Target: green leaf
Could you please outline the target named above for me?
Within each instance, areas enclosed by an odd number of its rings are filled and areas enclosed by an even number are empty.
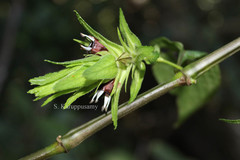
[[[134,71],[133,77],[130,89],[130,96],[129,103],[130,103],[135,100],[136,96],[137,98],[138,93],[141,88],[142,82],[144,78],[146,68],[144,63],[142,61],[138,67],[137,65],[137,67]]]
[[[68,98],[64,106],[64,110],[65,109],[68,107],[75,101],[80,97],[88,93],[98,86],[98,83],[94,83],[94,84],[87,87],[82,88],[78,91],[74,93],[71,97]]]
[[[119,20],[120,30],[123,38],[131,49],[135,49],[135,47],[137,47],[141,46],[141,43],[137,36],[133,33],[132,32],[129,27],[126,21],[123,13],[121,8],[120,7],[119,16]]]
[[[190,61],[190,62],[200,58],[208,54],[207,53],[207,52],[198,51],[190,50],[185,50],[184,53],[184,55],[182,59],[182,63],[184,63],[186,61]]]
[[[180,42],[176,41],[172,41],[165,37],[160,37],[158,38],[157,38],[151,41],[150,44],[150,45],[155,46],[153,45],[158,45],[162,50],[162,48],[166,49],[169,49],[171,51],[181,51],[185,48],[183,48],[183,44]]]
[[[110,79],[111,79],[115,78],[118,70],[117,69],[116,62],[114,56],[110,54],[103,56],[97,63],[87,69],[86,70],[83,74],[83,75],[86,79],[93,80]]]
[[[114,54],[116,53],[118,55],[114,55],[117,57],[121,54],[123,50],[122,46],[119,45],[110,41],[103,36],[88,25],[78,13],[75,9],[74,11],[77,17],[80,24],[93,36],[98,39],[101,44],[107,48],[110,52]]]
[[[197,84],[195,85],[189,86],[185,86],[181,88],[179,88],[178,92],[176,92],[177,96],[178,116],[179,114],[178,120],[176,124],[176,126],[178,126],[184,122],[187,118],[193,114],[202,107],[213,94],[220,84],[220,71],[219,66],[215,66],[200,77],[197,80]]]
[[[180,65],[182,64],[182,59],[184,55],[184,48],[183,44],[177,41],[172,41],[165,37],[159,37],[161,38],[157,38],[150,42],[150,45],[155,46],[153,45],[158,45],[160,47],[161,51],[161,53],[165,53],[172,58],[176,57],[175,56],[175,53],[178,53],[178,57],[177,64]]]
[[[227,123],[234,124],[240,124],[240,119],[226,119],[222,118],[218,120],[223,121]]]
[[[164,63],[154,63],[152,66],[152,70],[155,80],[160,84],[164,83],[172,79],[172,76],[173,78],[175,74],[174,72],[174,68],[171,66]]]

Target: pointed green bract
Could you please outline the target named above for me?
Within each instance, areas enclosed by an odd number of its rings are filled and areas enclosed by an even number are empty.
[[[55,81],[65,76],[71,72],[71,71],[76,69],[77,68],[73,68],[69,69],[64,69],[60,71],[46,74],[46,75],[38,77],[33,78],[28,81],[32,84],[30,85],[45,85]]]
[[[115,57],[114,56],[109,54],[104,56],[95,64],[84,71],[83,75],[86,79],[93,80],[110,79],[111,79],[115,78],[117,73],[118,69],[116,65]]]
[[[68,98],[64,106],[64,110],[65,109],[68,107],[75,101],[80,97],[88,93],[94,89],[96,86],[97,88],[98,83],[96,83],[87,87],[83,87],[85,88],[79,90],[72,95],[72,96]]]
[[[127,85],[130,72],[132,68],[132,65],[130,65],[129,67],[128,65],[127,71],[126,75],[127,74],[125,81],[125,92],[127,92]]]
[[[34,95],[38,98],[35,100],[38,100],[47,96],[55,93],[55,90],[53,90],[53,86],[57,83],[55,82],[53,83],[51,83],[46,85],[35,87],[35,88],[28,91],[28,93],[32,94],[36,94]]]
[[[80,88],[85,87],[83,86],[89,85],[95,82],[96,81],[86,80],[87,79],[82,76],[82,74],[86,69],[88,67],[82,66],[77,66],[79,67],[75,67],[68,70],[67,75],[65,74],[63,74],[61,78],[59,78],[60,76],[57,78],[56,74],[52,73],[52,76],[47,75],[45,81],[42,82],[42,84],[37,83],[41,86],[36,87],[33,89],[28,91],[28,93],[32,94],[36,94],[34,95],[39,98],[35,99],[38,100],[52,94],[54,94],[58,92],[60,92],[71,89]],[[48,84],[43,83],[43,82],[48,81],[46,82],[50,82],[51,79],[51,83],[46,83]],[[61,72],[57,74],[59,74],[62,72],[60,71]]]
[[[146,68],[144,63],[142,61],[139,66],[136,66],[138,67],[134,70],[133,77],[130,89],[130,96],[129,103],[130,103],[135,100],[136,96],[137,96],[139,91],[141,88],[142,82],[144,78]]]
[[[44,60],[47,62],[54,64],[66,66],[73,65],[70,67],[74,66],[81,65],[84,63],[90,62],[94,62],[98,61],[101,57],[96,55],[92,55],[92,56],[76,60],[61,62],[56,62],[48,60]]]
[[[97,32],[86,23],[78,13],[75,9],[74,12],[75,12],[79,22],[91,35],[98,39],[100,43],[104,46],[111,52],[114,54],[117,54],[114,56],[119,56],[121,53],[123,49],[122,46],[119,45],[110,41],[103,36],[99,33]]]
[[[113,125],[114,125],[114,129],[118,128],[117,127],[118,113],[118,107],[119,99],[121,88],[119,88],[115,93],[112,100],[111,110]]]
[[[141,46],[141,43],[137,36],[133,33],[132,32],[129,28],[129,27],[126,21],[123,13],[121,8],[120,7],[119,16],[119,21],[120,29],[122,36],[124,40],[128,45],[131,49],[135,49],[136,47]]]
[[[220,118],[222,119],[218,119],[221,121],[232,124],[240,124],[240,119],[228,119]]]
[[[117,28],[118,35],[120,42],[124,48],[125,50],[125,52],[133,52],[131,50],[127,45],[122,38],[122,36],[120,32],[119,28]]]
[[[83,41],[76,39],[74,39],[72,40],[80,44],[85,46],[89,46],[91,42],[87,41]]]
[[[127,70],[125,70],[119,69],[119,71],[115,80],[114,87],[116,87],[114,93],[112,101],[111,109],[112,119],[114,127],[115,130],[117,128],[118,112],[118,106],[119,98],[121,90],[122,87],[127,75]],[[113,94],[113,93],[114,92],[110,93]]]
[[[89,67],[82,65],[84,66],[80,66],[79,69],[70,73],[66,76],[58,81],[54,86],[53,88],[56,92],[60,92],[61,91],[70,89],[79,88],[79,89],[92,84],[96,81],[88,80],[83,76],[83,72]]]
[[[42,107],[46,105],[55,99],[63,95],[72,93],[73,92],[77,91],[77,89],[73,90],[70,90],[59,92],[51,96],[46,100],[44,102],[41,106],[42,106]]]

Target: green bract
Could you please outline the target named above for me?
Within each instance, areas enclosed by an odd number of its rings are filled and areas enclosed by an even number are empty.
[[[106,91],[107,100],[111,101],[111,108],[112,118],[115,128],[117,127],[117,121],[118,103],[121,89],[125,82],[125,89],[126,89],[128,78],[131,72],[132,81],[130,88],[130,98],[129,103],[135,99],[141,87],[145,72],[145,63],[150,64],[155,63],[160,54],[159,50],[151,46],[143,46],[137,36],[131,32],[121,9],[120,10],[119,27],[117,30],[121,46],[108,40],[89,26],[76,11],[74,11],[81,25],[88,31],[91,36],[81,35],[89,40],[95,40],[101,47],[104,51],[95,49],[93,52],[93,47],[91,42],[87,42],[75,39],[82,47],[89,51],[92,51],[92,54],[88,54],[85,58],[77,60],[62,62],[56,62],[45,60],[50,63],[64,66],[66,68],[57,72],[47,74],[43,76],[38,77],[28,80],[33,85],[39,85],[27,93],[36,95],[36,100],[38,100],[48,96],[50,97],[44,102],[42,106],[47,104],[56,98],[63,95],[73,93],[73,95],[68,98],[65,104],[64,109],[70,105],[78,98],[88,93],[103,84],[112,82],[109,86],[113,85],[110,91],[112,93],[107,93],[107,89],[101,91],[97,91],[91,102],[97,97],[95,102],[97,102],[99,97]],[[104,103],[105,111],[110,102]]]

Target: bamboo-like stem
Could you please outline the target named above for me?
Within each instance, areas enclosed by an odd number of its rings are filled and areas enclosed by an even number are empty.
[[[129,104],[126,102],[119,106],[118,117],[119,119],[127,115],[132,112],[157,98],[171,90],[176,87],[189,83],[186,77],[195,78],[199,76],[214,66],[222,61],[240,50],[240,38],[237,39],[224,46],[208,55],[197,61],[183,68],[185,75],[179,78],[169,82],[165,84],[159,85],[140,95],[138,97],[135,101]],[[21,158],[21,160],[29,160],[45,159],[57,154],[64,153],[62,152],[67,152],[78,145],[83,141],[108,125],[112,123],[112,118],[110,112],[106,113],[108,114],[104,114],[76,128],[71,130],[60,139],[56,139],[58,141],[43,149],[29,155],[25,157]]]
[[[227,58],[231,56],[235,53],[239,51],[240,51],[240,37],[222,47],[216,50],[210,54],[192,63],[185,67],[184,67],[183,71],[186,75],[190,77],[195,78],[199,76],[217,64],[218,64]]]

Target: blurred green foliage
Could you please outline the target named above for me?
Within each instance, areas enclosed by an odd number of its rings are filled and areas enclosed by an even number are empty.
[[[100,109],[96,111],[90,110],[81,110],[77,111],[71,110],[54,110],[54,103],[59,104],[64,103],[67,97],[59,99],[44,108],[40,108],[42,102],[32,102],[33,97],[25,92],[31,88],[28,82],[30,78],[60,69],[43,61],[45,59],[56,61],[63,61],[81,58],[83,53],[77,43],[71,40],[79,37],[79,33],[85,31],[80,26],[72,11],[76,9],[85,20],[95,29],[111,40],[118,42],[116,28],[118,20],[118,7],[122,8],[131,29],[140,39],[145,44],[157,37],[164,36],[183,43],[185,48],[210,52],[232,40],[240,35],[240,1],[236,0],[229,1],[217,0],[177,1],[171,0],[167,1],[159,0],[113,0],[46,0],[30,1],[25,0],[23,12],[17,34],[16,43],[8,70],[8,76],[1,91],[0,112],[0,159],[16,159],[48,145],[54,141],[58,135],[63,135],[69,130],[101,114]],[[178,129],[174,131],[172,127],[177,118],[177,111],[174,96],[166,95],[119,121],[119,127],[117,131],[113,131],[111,126],[106,128],[87,140],[67,154],[61,154],[51,159],[83,159],[87,160],[100,159],[111,159],[114,155],[120,159],[148,159],[152,160],[163,159],[163,149],[169,149],[169,154],[176,150],[178,157],[184,156],[199,159],[239,159],[240,155],[239,150],[240,144],[237,140],[240,135],[239,126],[229,125],[218,121],[219,117],[234,118],[240,117],[240,85],[239,80],[240,74],[238,70],[240,58],[238,54],[220,64],[223,81],[217,93],[200,111],[195,114]],[[9,13],[12,6],[12,1],[2,0],[0,4],[0,28],[1,46]],[[150,68],[147,69],[141,93],[158,84],[153,77]],[[88,104],[90,98],[86,96],[78,100],[75,104]],[[127,94],[120,97],[122,103],[128,99]],[[151,146],[159,142],[161,147],[157,145]],[[161,145],[162,140],[167,145]],[[99,109],[103,102],[99,102]]]

